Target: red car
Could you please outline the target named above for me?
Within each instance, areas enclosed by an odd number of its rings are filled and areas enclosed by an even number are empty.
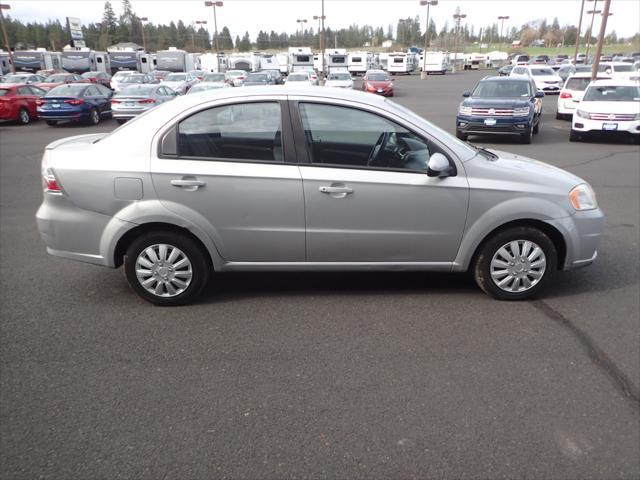
[[[6,85],[0,84],[0,120],[4,120],[17,121],[21,124],[28,124],[33,119],[37,118],[36,102],[46,93],[46,91],[34,85],[29,85],[25,84],[19,85]]]
[[[82,80],[81,81],[85,83],[98,83],[103,85],[108,88],[112,87],[110,86],[111,75],[104,72],[92,71],[90,72],[86,72],[81,75]]]
[[[41,88],[48,91],[60,85],[80,82],[84,79],[77,74],[65,73],[60,74],[54,74],[49,76],[42,82],[36,85]]]
[[[382,70],[368,70],[363,78],[363,84],[362,89],[369,92],[389,97],[393,97],[394,95],[393,87],[394,85],[388,73]]]

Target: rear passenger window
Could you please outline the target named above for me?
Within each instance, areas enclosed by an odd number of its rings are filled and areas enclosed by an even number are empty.
[[[31,95],[31,89],[30,91],[29,87],[21,87],[17,89],[18,96],[19,95]]]
[[[194,157],[215,160],[243,160],[250,161],[283,162],[281,126],[281,110],[278,102],[256,102],[216,107],[201,111],[180,122],[178,126],[178,152],[180,157]]]

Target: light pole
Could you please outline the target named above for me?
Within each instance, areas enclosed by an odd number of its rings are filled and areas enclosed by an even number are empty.
[[[460,23],[462,19],[466,18],[466,16],[468,15],[464,14],[457,13],[452,16],[455,20],[456,24],[454,39],[454,58],[452,70],[452,73],[455,73],[455,67],[457,59],[457,48],[458,38]]]
[[[602,51],[608,16],[612,15],[609,13],[611,0],[605,0],[605,4],[604,9],[603,16],[600,28],[596,50],[596,55],[592,67],[591,77],[591,81],[595,80],[597,76],[600,58]]]
[[[504,21],[509,19],[511,17],[509,16],[499,16],[496,18],[501,21],[500,38],[500,42],[501,44],[504,42],[503,31]]]
[[[426,23],[425,32],[425,39],[423,55],[423,66],[421,75],[421,79],[427,79],[426,66],[426,56],[427,50],[429,46],[429,13],[431,5],[435,6],[438,4],[438,0],[420,0],[420,5],[424,6],[425,4],[427,7]]]
[[[593,10],[587,11],[586,13],[592,15],[591,22],[589,30],[589,38],[587,38],[586,52],[585,57],[585,64],[588,59],[589,50],[590,48],[591,38],[593,35],[593,27],[595,15],[598,14],[602,13],[601,11],[596,9],[597,4],[598,0],[586,0],[589,1],[594,1],[594,6]]]
[[[574,54],[573,64],[576,65],[577,63],[577,58],[579,46],[581,30],[585,0],[582,0],[581,5],[579,21],[576,37],[575,53]]]
[[[143,48],[145,52],[147,51],[146,44],[145,31],[145,27],[143,22],[148,22],[148,17],[140,17],[139,19],[140,21],[142,32]]]
[[[199,25],[207,25],[208,22],[205,20],[198,20],[194,22],[196,23],[194,24]],[[203,41],[203,50],[205,49],[204,40]]]
[[[9,45],[8,37],[4,21],[4,16],[1,10],[9,10],[11,7],[7,4],[0,4],[0,23],[2,28],[4,39],[5,45],[7,49],[8,53],[11,71],[13,73],[15,73],[15,67],[13,61],[13,57],[11,49]]]
[[[303,35],[303,28],[302,24],[307,23],[307,19],[297,19],[296,21],[300,26],[300,31],[302,37]],[[296,30],[296,35],[297,37],[298,30]]]
[[[210,1],[205,1],[205,6],[209,7],[213,7],[214,23],[214,29],[215,43],[216,53],[220,52],[218,39],[217,22],[216,7],[223,7],[223,1]]]

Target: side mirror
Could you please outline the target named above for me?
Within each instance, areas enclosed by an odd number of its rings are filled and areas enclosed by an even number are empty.
[[[443,178],[449,176],[451,172],[451,167],[448,159],[442,154],[437,152],[432,154],[428,162],[427,169],[427,175],[430,177],[436,177]]]
[[[543,91],[539,90],[535,93],[535,98],[542,98],[546,95],[545,94]]]
[[[463,92],[462,96],[465,97],[469,97],[471,96],[471,92],[470,91],[467,91]]]

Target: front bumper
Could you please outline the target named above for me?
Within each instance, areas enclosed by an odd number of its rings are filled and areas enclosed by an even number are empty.
[[[386,88],[381,89],[375,88],[366,88],[365,91],[369,93],[372,93],[387,97],[389,96],[393,96],[393,88]]]
[[[627,121],[605,120],[593,120],[580,117],[574,114],[572,124],[572,129],[576,131],[585,133],[590,132],[597,132],[603,134],[609,134],[613,135],[623,133],[628,133],[634,135],[640,135],[640,120]]]
[[[533,116],[525,117],[511,117],[505,118],[466,116],[458,115],[456,119],[456,128],[459,133],[471,135],[475,134],[480,135],[491,135],[495,134],[512,135],[518,135],[529,132],[533,125]],[[491,125],[491,120],[495,120],[495,124]],[[489,119],[489,123],[484,121]]]
[[[568,270],[588,265],[594,261],[597,256],[597,249],[603,232],[604,224],[604,213],[599,208],[597,209],[577,212],[572,216],[559,219],[549,220],[547,222],[552,225],[562,233],[566,246],[566,256],[564,264],[558,267],[564,270]]]

